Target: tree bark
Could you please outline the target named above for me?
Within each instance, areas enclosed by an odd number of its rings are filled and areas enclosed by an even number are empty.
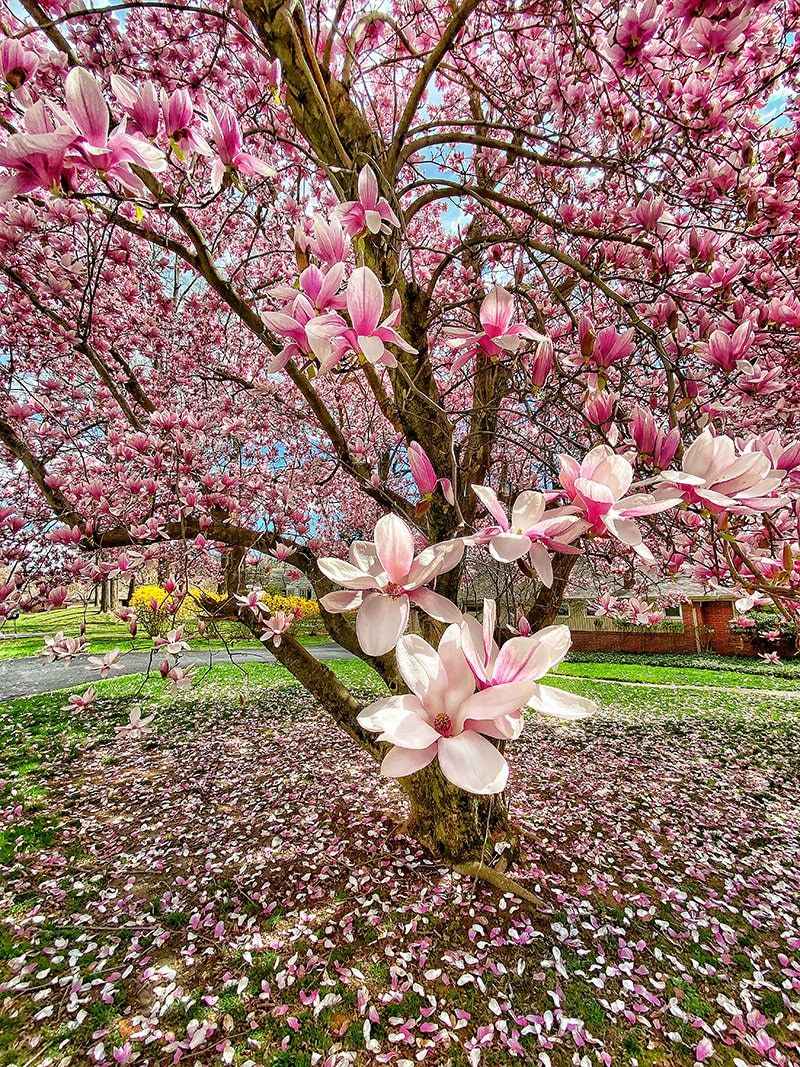
[[[553,560],[553,582],[551,588],[541,587],[537,596],[527,613],[527,617],[534,632],[552,624],[556,618],[558,610],[563,600],[570,575],[577,559],[577,555],[557,554]]]
[[[512,864],[518,850],[518,836],[509,817],[503,795],[480,797],[467,793],[448,782],[435,762],[425,770],[397,781],[409,799],[410,810],[402,830],[421,844],[433,857],[457,864],[473,860],[504,871]]]

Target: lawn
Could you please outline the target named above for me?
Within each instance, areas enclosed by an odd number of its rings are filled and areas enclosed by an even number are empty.
[[[650,665],[638,662],[617,662],[613,661],[585,662],[566,661],[556,669],[556,674],[577,677],[662,685],[689,686],[708,686],[725,688],[768,689],[800,691],[800,675],[773,673],[767,671],[757,673],[719,668],[712,669],[687,666],[672,666]]]
[[[63,712],[63,693],[9,702],[0,709],[4,820],[0,992],[0,1064],[166,1063],[309,1065],[376,1064],[580,1064],[692,1065],[697,1058],[729,1066],[798,1063],[800,1002],[800,707],[786,696],[661,690],[565,676],[557,684],[599,700],[603,710],[590,720],[570,725],[534,717],[509,753],[512,769],[511,808],[525,836],[517,876],[540,901],[531,908],[433,864],[401,831],[401,795],[277,667],[250,664],[246,669],[214,666],[191,692],[176,698],[158,681],[126,678],[100,683],[98,705],[79,714]],[[137,699],[155,713],[156,734],[141,743],[116,739],[114,732]],[[334,665],[348,683],[374,691],[374,676],[354,661]]]
[[[151,639],[142,630],[133,641],[127,625],[112,614],[102,614],[96,609],[73,605],[57,610],[23,615],[5,624],[0,639],[0,660],[22,658],[39,655],[44,645],[44,634],[51,635],[61,630],[67,636],[77,636],[83,622],[88,645],[87,653],[98,655],[119,647],[125,652],[133,648],[145,650],[153,646]],[[230,640],[195,638],[196,647],[204,649],[245,648],[260,648],[258,640]],[[308,646],[331,643],[328,637],[304,636],[301,641]]]

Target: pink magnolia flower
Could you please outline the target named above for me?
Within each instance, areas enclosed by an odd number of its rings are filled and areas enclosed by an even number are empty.
[[[618,397],[613,393],[606,390],[599,390],[588,394],[584,404],[584,413],[586,420],[590,425],[602,428],[607,434],[610,429]]]
[[[734,441],[725,435],[714,436],[710,429],[705,429],[684,453],[682,469],[665,471],[659,477],[662,482],[678,490],[687,503],[701,505],[713,512],[731,511],[735,513],[774,510],[786,501],[772,495],[785,477],[785,472],[774,470],[769,457],[759,451],[747,452],[737,456]]]
[[[84,710],[91,706],[96,699],[96,692],[92,687],[88,687],[82,694],[71,694],[68,698],[67,704],[63,706],[63,710],[73,711]]]
[[[438,478],[434,468],[426,452],[418,442],[412,442],[408,447],[408,458],[412,475],[423,498],[431,497],[440,484],[444,498],[453,506],[455,501],[451,481],[445,478]]]
[[[494,491],[486,486],[472,485],[473,490],[497,523],[480,531],[469,540],[475,544],[488,544],[491,555],[500,562],[511,563],[527,554],[542,583],[549,588],[553,580],[552,562],[548,551],[575,554],[579,551],[571,544],[589,529],[590,524],[575,515],[576,508],[556,508],[545,514],[545,497],[537,491],[522,491],[513,505],[510,520]]]
[[[453,373],[466,363],[476,351],[492,358],[497,358],[507,353],[516,353],[523,339],[542,341],[546,339],[525,324],[512,322],[514,315],[514,298],[504,287],[496,285],[483,300],[479,314],[482,331],[477,333],[462,327],[445,327],[443,332],[450,347],[464,350],[452,366]]]
[[[235,599],[241,606],[249,609],[256,613],[265,613],[270,610],[268,606],[262,599],[262,590],[256,589],[242,595],[235,594]]]
[[[620,604],[618,598],[609,593],[605,593],[599,597],[597,601],[591,605],[592,616],[600,618],[605,617],[613,617],[619,614]]]
[[[134,705],[129,712],[129,719],[127,723],[114,727],[118,737],[126,737],[133,740],[137,740],[147,736],[153,731],[148,727],[153,718],[153,715],[143,717],[140,705]]]
[[[211,174],[212,189],[216,192],[221,190],[226,173],[234,171],[248,177],[273,177],[276,172],[273,168],[250,153],[243,150],[243,140],[240,126],[234,111],[226,104],[221,105],[218,115],[206,96],[204,106],[211,136],[217,155],[212,165]]]
[[[101,657],[97,656],[89,656],[87,662],[94,669],[99,671],[101,679],[107,677],[112,669],[121,669],[123,664],[119,662],[121,655],[121,650],[115,649],[105,654]]]
[[[473,794],[488,795],[502,792],[507,783],[508,766],[503,756],[485,735],[496,736],[495,721],[518,712],[535,688],[535,681],[498,684],[477,692],[475,680],[461,648],[461,628],[455,624],[447,628],[436,650],[418,635],[410,634],[399,639],[396,652],[399,672],[410,690],[409,694],[379,699],[364,709],[358,716],[359,724],[393,746],[382,760],[381,772],[388,777],[402,777],[420,770],[438,758],[442,773],[453,784]],[[509,674],[513,673],[514,655],[508,655]]]
[[[45,111],[41,100],[25,110],[23,120],[24,132],[12,134],[0,148],[0,166],[10,169],[13,173],[0,180],[0,204],[39,188],[49,191],[61,186],[63,178],[70,184],[74,169],[64,165],[66,153],[75,140],[75,132],[67,125],[55,126]]]
[[[713,331],[706,342],[698,343],[697,350],[703,359],[728,373],[733,371],[740,360],[744,360],[749,352],[754,340],[754,330],[750,321],[742,322],[731,334],[721,330]]]
[[[343,336],[353,350],[362,354],[370,363],[386,366],[397,366],[397,361],[394,355],[387,351],[386,345],[391,344],[409,353],[416,353],[416,349],[405,341],[393,327],[399,322],[401,311],[399,304],[393,307],[388,316],[381,322],[384,306],[384,294],[379,279],[368,267],[360,267],[353,271],[348,282],[346,304],[352,327],[344,332]]]
[[[213,155],[211,147],[199,131],[197,119],[189,92],[185,89],[176,89],[168,96],[162,88],[160,98],[161,108],[164,120],[165,131],[172,144],[182,153],[196,152],[205,156]]]
[[[24,48],[20,42],[11,38],[6,38],[0,46],[0,76],[12,90],[17,90],[34,75],[39,65],[39,58],[35,53]]]
[[[610,535],[633,548],[638,555],[648,562],[653,562],[652,552],[644,545],[641,532],[633,520],[638,517],[659,513],[680,503],[680,495],[674,494],[658,497],[647,494],[636,494],[629,497],[625,496],[633,481],[633,468],[629,462],[606,445],[600,445],[589,451],[580,464],[570,456],[561,455],[559,479],[569,498],[579,508],[589,525],[590,532],[595,536]]]
[[[264,622],[265,629],[261,636],[260,640],[265,643],[272,642],[275,647],[279,647],[282,640],[282,635],[288,631],[294,621],[295,617],[292,613],[286,613],[282,611],[278,611]]]
[[[739,360],[736,365],[736,370],[739,376],[736,380],[735,387],[744,394],[752,396],[765,396],[781,391],[786,387],[782,368],[775,366],[767,368],[758,363],[752,363],[746,360]]]
[[[128,116],[134,131],[152,139],[157,135],[160,121],[160,111],[157,91],[153,83],[147,80],[138,88],[126,78],[115,74],[110,79],[112,91]]]
[[[531,378],[533,386],[538,389],[542,388],[553,369],[555,364],[554,346],[551,338],[547,336],[539,340],[530,365]]]
[[[68,596],[68,592],[67,588],[63,586],[59,586],[49,591],[47,598],[49,606],[52,608],[57,608],[61,607],[66,603]]]
[[[349,561],[328,557],[319,559],[318,565],[323,574],[337,584],[344,587],[344,591],[329,593],[321,598],[320,605],[331,614],[357,610],[356,629],[360,647],[368,655],[379,656],[391,651],[406,628],[412,603],[437,620],[451,623],[460,621],[461,614],[453,602],[425,587],[437,576],[450,570],[460,562],[464,549],[463,541],[450,541],[428,547],[415,556],[413,535],[407,524],[398,516],[390,513],[377,521],[374,532],[375,543],[356,541],[350,546]]]
[[[63,632],[59,631],[54,634],[44,638],[44,646],[40,654],[52,662],[56,660],[63,660],[68,662],[86,649],[86,638],[82,635],[76,638],[66,637]]]
[[[774,665],[779,665],[781,661],[778,652],[776,651],[765,653],[760,653],[759,656],[764,662]]]
[[[183,627],[179,627],[170,631],[163,635],[158,635],[153,638],[153,642],[154,648],[162,649],[167,655],[176,655],[183,651],[189,650],[191,646],[183,639],[184,635]]]
[[[265,312],[263,316],[266,325],[274,332],[288,341],[272,360],[269,366],[270,372],[282,370],[290,360],[300,355],[318,355],[321,360],[327,362],[331,357],[331,340],[342,333],[346,326],[340,316],[330,311],[318,316],[308,297],[298,292],[290,306],[279,312]]]
[[[351,250],[351,242],[338,219],[334,217],[327,221],[320,216],[314,216],[314,237],[309,244],[310,250],[319,258],[322,263],[330,266],[346,260]]]
[[[346,306],[346,299],[338,294],[344,277],[345,267],[344,263],[336,263],[325,272],[312,265],[303,270],[299,278],[299,290],[315,308],[317,312],[322,313],[334,309],[340,309]],[[292,303],[298,295],[298,290],[290,286],[280,285],[271,288],[268,294],[282,300]]]
[[[358,182],[358,200],[344,202],[335,209],[336,215],[349,235],[354,236],[366,230],[374,235],[380,232],[388,233],[391,227],[399,228],[400,222],[386,199],[380,196],[377,178],[369,165],[365,165],[359,173]]]
[[[165,679],[170,682],[174,690],[178,691],[191,688],[193,680],[194,667],[185,668],[178,666],[173,666],[170,670],[163,675]]]
[[[741,453],[761,452],[770,460],[771,466],[780,471],[785,471],[792,482],[800,480],[800,439],[787,445],[782,441],[779,430],[771,430],[759,436],[752,436],[745,443]]]
[[[615,363],[624,359],[631,355],[635,346],[633,329],[629,329],[622,333],[618,333],[614,327],[610,326],[602,329],[595,335],[589,355],[585,357],[587,364],[598,369],[606,370]]]
[[[655,466],[663,469],[670,463],[674,456],[680,441],[680,432],[677,426],[666,434],[656,426],[652,413],[637,405],[630,424],[631,435],[638,450],[641,454],[651,458]]]
[[[164,170],[167,165],[164,155],[158,148],[141,138],[127,133],[125,119],[111,132],[109,110],[95,77],[84,68],[73,68],[65,80],[66,111],[56,109],[65,124],[72,127],[77,135],[72,147],[76,161],[80,167],[97,171],[118,181],[129,191],[140,194],[144,189],[144,185],[131,169],[131,163],[155,174]]]
[[[508,625],[507,627],[509,631],[517,636],[530,636],[533,631],[530,623],[524,613],[520,612],[519,617],[518,615],[516,626]]]
[[[487,598],[483,602],[483,623],[479,623],[474,617],[466,615],[461,625],[461,648],[480,691],[500,685],[535,683],[561,662],[571,646],[571,635],[567,626],[559,625],[546,627],[533,634],[529,633],[510,639],[500,649],[493,638],[496,627],[496,602]],[[554,717],[574,719],[584,718],[598,709],[592,701],[548,686],[534,685],[526,700],[527,706]],[[523,723],[518,711],[498,717],[490,728],[481,731],[499,739],[512,740],[519,736]]]

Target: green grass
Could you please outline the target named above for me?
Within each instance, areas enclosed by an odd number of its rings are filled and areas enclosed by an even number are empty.
[[[178,695],[158,677],[130,676],[95,683],[103,706],[76,714],[64,709],[64,692],[19,699],[0,705],[0,750],[3,766],[0,799],[24,804],[24,816],[0,838],[0,863],[23,862],[38,851],[51,849],[59,828],[57,804],[46,804],[47,771],[57,761],[82,760],[81,752],[113,737],[113,724],[126,719],[131,698],[143,696],[147,712],[156,710],[160,731],[190,729],[197,704],[236,715],[242,700],[259,701],[259,688],[296,684],[285,669],[277,665],[251,663],[238,667],[227,663],[197,672],[195,688]],[[641,724],[642,716],[652,715],[655,726],[663,714],[678,719],[707,718],[706,728],[729,722],[744,723],[755,739],[764,731],[787,730],[800,718],[798,702],[779,693],[750,695],[694,690],[689,700],[685,692],[564,675],[549,675],[547,682],[598,701],[603,715]],[[648,1032],[618,1025],[601,1002],[604,996],[587,982],[572,977],[566,988],[565,1010],[583,1019],[595,1034],[618,1046],[618,1063],[660,1064],[692,1062],[686,1059],[668,1060],[661,1045],[652,1055],[647,1049]],[[264,1047],[264,1063],[291,1065],[310,1064],[312,1054],[326,1050],[336,1038],[332,1032],[334,1013],[324,1012],[316,1019],[300,1005],[294,1006],[303,1026],[279,1055],[276,1050],[288,1032],[284,1022],[260,1012],[261,1031],[256,1032]],[[84,1028],[64,1033],[76,1062],[87,1062],[95,1029],[108,1028],[107,1048],[119,1043],[117,1025],[129,991],[121,987],[112,1006],[92,1002]],[[245,998],[225,987],[214,1012],[231,1016],[237,1033],[246,1029],[247,999],[256,996],[263,979],[271,981],[281,952],[270,949],[258,953],[248,974],[251,985]],[[679,996],[684,1008],[700,1018],[713,1020],[717,1010],[712,996],[686,976],[669,974],[670,992]],[[377,675],[359,660],[331,661],[329,665],[346,685],[363,690],[380,688]],[[359,933],[352,948],[371,985],[388,982],[388,964]],[[532,1010],[542,1011],[550,1006],[545,986],[531,968],[520,977],[503,977],[503,990],[512,982],[518,992],[525,989]],[[7,1021],[7,1035],[0,1030],[0,1063],[20,1063],[18,1029],[25,1018]],[[165,906],[158,924],[177,939],[189,922],[191,910],[183,904]],[[0,928],[0,958],[11,958],[29,949],[9,922]],[[417,1016],[423,1002],[411,991],[389,1011],[405,1017]],[[466,988],[457,993],[459,1005],[478,1017],[486,1000]],[[343,1038],[345,1049],[361,1049],[361,1021],[356,1020]],[[84,875],[83,858],[69,854],[68,874],[75,880]],[[518,1063],[494,1049],[485,1062],[500,1065]],[[260,922],[266,939],[283,914],[277,910],[269,921]],[[461,1050],[454,1046],[451,1057],[454,1067],[467,1064]],[[608,903],[608,916],[620,923],[624,911]],[[26,896],[14,905],[28,910],[37,900]],[[317,986],[318,973],[311,971],[302,981]],[[334,1014],[346,1016],[352,1009],[347,1001]],[[780,997],[770,1011],[774,1016],[783,1008]],[[176,1028],[187,1021],[176,1016],[169,1024]],[[68,906],[80,912],[82,896]],[[690,722],[679,722],[676,729],[693,729]],[[441,937],[450,937],[453,930],[442,926]],[[241,1057],[261,1054],[242,1048]],[[690,1045],[696,1036],[689,1028],[686,1038]],[[337,986],[336,991],[346,995],[349,987]],[[295,999],[299,983],[286,997]],[[66,927],[57,927],[58,933],[67,938]],[[285,954],[299,950],[295,942]]]
[[[792,695],[784,695],[777,688],[772,695],[760,694],[746,697],[737,692],[725,693],[718,690],[692,690],[689,697],[685,690],[653,687],[648,685],[618,684],[592,679],[549,674],[543,682],[595,701],[601,709],[608,708],[633,716],[646,712],[665,714],[679,718],[711,717],[736,722],[758,720],[773,722],[796,722],[800,713],[800,702]]]
[[[568,663],[590,663],[603,664],[614,663],[675,668],[734,671],[738,673],[787,677],[800,679],[800,658],[785,659],[777,665],[768,664],[757,657],[725,656],[710,652],[690,653],[638,653],[571,651],[566,658]]]
[[[191,694],[212,689],[229,690],[233,688],[299,684],[288,670],[277,664],[250,662],[242,664],[227,663],[195,668],[193,688],[177,695],[171,684],[163,680],[157,670],[148,677],[142,674],[113,677],[91,683],[98,696],[105,698],[139,697],[161,703],[193,699]],[[378,675],[362,660],[329,660],[326,663],[347,686],[381,685]],[[81,692],[90,686],[86,683],[41,696],[19,698],[6,703],[5,707],[14,708],[49,700],[63,705],[66,693]]]
[[[707,669],[682,666],[651,666],[637,662],[580,662],[568,661],[557,667],[555,674],[575,677],[683,686],[712,686],[726,688],[742,688],[800,690],[800,677],[788,677],[766,673],[760,674],[746,673],[739,670]]]
[[[74,605],[69,607],[46,612],[25,614],[3,626],[0,641],[0,660],[16,659],[37,656],[44,646],[44,634],[49,636],[61,630],[68,636],[77,636],[83,623],[87,640],[87,653],[101,655],[115,648],[145,650],[152,647],[152,640],[140,630],[136,639],[132,639],[127,626],[114,615],[100,613],[96,608]],[[253,648],[261,647],[256,638],[244,639],[239,637],[229,640],[200,638],[194,637],[194,645],[199,649],[211,649],[215,650]],[[302,636],[301,643],[310,647],[331,644],[328,636]]]

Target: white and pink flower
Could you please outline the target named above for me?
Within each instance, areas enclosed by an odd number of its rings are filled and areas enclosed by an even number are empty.
[[[552,586],[553,572],[549,551],[575,555],[579,551],[572,543],[590,528],[590,524],[579,516],[575,507],[554,508],[546,514],[544,494],[536,491],[522,491],[513,505],[510,519],[493,489],[473,484],[473,490],[497,523],[481,530],[469,540],[475,544],[488,544],[491,555],[500,562],[509,563],[520,559],[527,554],[542,583],[548,588]]]
[[[357,541],[351,544],[348,561],[330,557],[319,559],[318,564],[322,574],[345,589],[322,596],[320,604],[330,614],[357,610],[356,631],[360,646],[367,655],[383,655],[393,648],[407,627],[411,606],[416,606],[437,620],[452,623],[461,621],[461,613],[452,602],[427,587],[435,578],[456,566],[463,556],[464,544],[459,540],[447,541],[427,548],[415,556],[414,538],[409,526],[398,516],[390,514],[380,518],[375,527],[374,542]]]
[[[482,330],[477,332],[461,327],[446,327],[443,332],[449,346],[462,351],[452,366],[453,373],[462,366],[477,352],[494,359],[506,354],[517,352],[523,340],[546,341],[545,337],[523,323],[513,323],[514,313],[514,298],[504,287],[497,285],[484,297],[479,313]]]

